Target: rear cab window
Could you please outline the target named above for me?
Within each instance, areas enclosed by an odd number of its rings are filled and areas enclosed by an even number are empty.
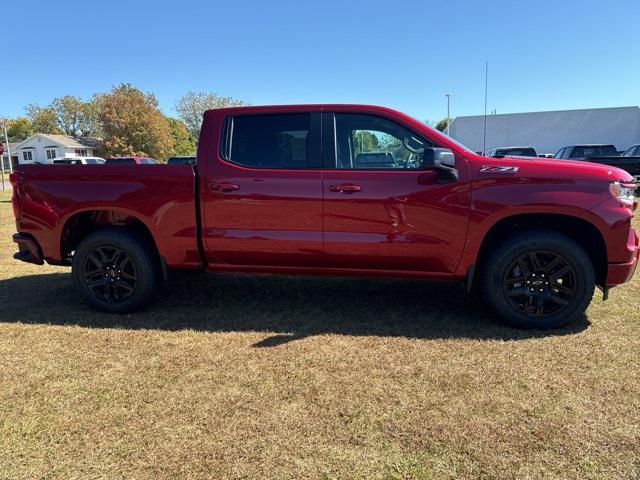
[[[234,164],[245,167],[263,169],[297,169],[320,168],[319,128],[315,128],[315,123],[319,124],[319,113],[306,113],[261,114],[246,114],[227,117],[223,130],[221,146],[221,154],[224,159]]]

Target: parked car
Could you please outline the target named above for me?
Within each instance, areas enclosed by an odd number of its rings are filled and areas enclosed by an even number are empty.
[[[584,160],[602,157],[617,157],[618,153],[616,147],[610,144],[586,144],[582,145],[572,145],[561,148],[553,157],[559,159],[580,160]]]
[[[13,238],[20,248],[14,257],[25,262],[71,266],[73,282],[83,300],[96,309],[109,312],[127,312],[144,307],[158,291],[159,284],[170,269],[297,274],[404,277],[462,282],[467,292],[477,288],[499,316],[518,327],[556,328],[581,315],[590,303],[596,285],[603,289],[605,300],[611,287],[629,281],[637,266],[640,249],[638,236],[630,223],[637,205],[632,177],[624,170],[585,162],[515,158],[489,158],[478,155],[420,121],[385,107],[346,105],[242,107],[206,111],[198,144],[198,167],[164,165],[137,170],[120,164],[110,167],[28,166],[11,176],[17,231]],[[352,168],[358,154],[377,151],[382,147],[420,159],[401,168],[380,165]],[[367,131],[378,143],[354,142],[355,133]],[[87,189],[87,179],[92,175],[91,189]],[[425,303],[430,289],[425,285]]]
[[[637,145],[633,145],[626,150],[622,155],[623,157],[627,157],[640,156],[640,144],[635,144]]]
[[[106,160],[100,157],[57,157],[52,160],[52,164],[80,164],[84,165],[97,164],[105,164]]]
[[[111,157],[106,160],[106,165],[134,165],[132,164],[141,165],[145,165],[158,164],[159,162],[153,158],[147,157],[143,157],[133,156],[131,157]]]
[[[487,155],[489,157],[511,157],[515,156],[524,157],[539,157],[534,147],[530,146],[516,147],[505,147],[495,148],[489,151]]]
[[[170,165],[195,165],[196,161],[196,157],[194,156],[181,156],[179,157],[170,157],[168,160],[167,164]]]
[[[635,145],[626,150],[622,156],[618,155],[617,150],[614,145],[577,145],[565,147],[556,154],[555,158],[575,160],[580,160],[608,165],[622,169],[626,171],[633,176],[635,181],[640,189],[640,145]]]

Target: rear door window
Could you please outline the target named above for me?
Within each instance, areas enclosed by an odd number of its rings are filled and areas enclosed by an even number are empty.
[[[279,169],[299,169],[312,168],[319,165],[319,139],[312,131],[312,113],[292,113],[288,114],[244,115],[236,116],[227,120],[230,124],[226,131],[226,135],[230,137],[230,142],[223,140],[223,157],[233,163],[243,166],[254,168]]]

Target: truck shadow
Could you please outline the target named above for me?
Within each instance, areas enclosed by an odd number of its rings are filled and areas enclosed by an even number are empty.
[[[271,347],[313,335],[332,334],[363,336],[388,336],[427,339],[459,338],[513,340],[573,334],[584,330],[591,324],[585,315],[564,329],[549,331],[515,329],[496,323],[494,315],[479,301],[463,294],[458,285],[410,280],[384,279],[320,278],[289,276],[219,275],[182,272],[173,276],[156,300],[146,311],[124,315],[97,313],[79,301],[68,273],[23,276],[0,280],[0,322],[11,323],[70,325],[93,328],[157,329],[173,331],[186,329],[211,332],[253,331],[268,332],[270,336],[254,345],[258,347]]]

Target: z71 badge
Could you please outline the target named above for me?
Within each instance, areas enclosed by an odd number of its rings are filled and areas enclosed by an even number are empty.
[[[517,173],[519,167],[515,166],[509,166],[487,165],[483,165],[480,170],[481,173],[506,173],[513,174]]]

